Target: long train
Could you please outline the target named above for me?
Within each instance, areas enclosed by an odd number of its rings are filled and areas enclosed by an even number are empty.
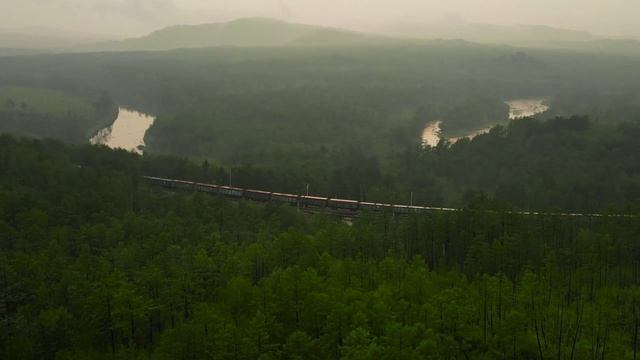
[[[385,211],[402,214],[437,212],[452,212],[461,211],[461,209],[454,208],[419,206],[379,203],[333,198],[318,197],[314,196],[290,194],[249,189],[218,185],[146,176],[142,177],[154,184],[164,187],[203,192],[237,199],[241,198],[259,202],[276,202],[293,205],[302,209],[321,210],[327,210],[347,215],[354,214],[360,211]],[[553,213],[530,211],[507,211],[515,215],[534,216],[541,215],[567,217],[604,217],[627,218],[637,218],[639,214],[617,214],[579,213],[559,212]]]
[[[383,203],[379,203],[333,198],[273,192],[217,185],[163,178],[144,176],[143,178],[155,184],[168,188],[172,188],[202,192],[233,198],[242,198],[259,202],[277,202],[297,206],[304,209],[325,209],[345,213],[354,213],[360,211],[388,211],[402,214],[439,211],[458,211],[458,209],[448,208],[401,205]]]

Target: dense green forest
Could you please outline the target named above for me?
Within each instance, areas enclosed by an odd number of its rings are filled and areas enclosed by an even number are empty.
[[[546,121],[527,119],[513,121],[507,126],[494,127],[490,133],[477,137],[472,140],[464,139],[449,147],[443,143],[433,149],[409,151],[397,159],[393,183],[402,185],[405,189],[396,191],[402,195],[414,190],[417,198],[425,202],[462,204],[468,198],[481,193],[524,209],[554,209],[595,211],[612,206],[622,207],[627,206],[636,207],[640,202],[640,123],[625,122],[613,125],[599,122],[586,117],[552,118]]]
[[[635,56],[517,48],[450,41],[349,46],[182,49],[170,51],[12,56],[0,57],[0,132],[27,136],[0,135],[0,359],[499,359],[637,359],[640,324],[640,217],[519,216],[511,210],[640,214],[640,58]],[[142,179],[143,174],[292,193],[302,193],[383,202],[459,207],[462,211],[405,216],[388,213],[361,213],[349,222],[327,215],[308,215],[287,206],[251,203],[153,187]],[[150,113],[157,119],[146,135],[145,156],[86,144],[90,136],[115,118],[118,106]],[[424,149],[419,135],[426,123],[440,119],[446,137],[500,123],[487,134]],[[541,116],[509,122],[507,100],[521,98],[545,99],[551,109]]]
[[[308,183],[313,194],[377,201],[410,203],[411,193],[417,205],[459,206],[480,193],[524,209],[583,211],[597,211],[612,205],[620,210],[638,205],[638,98],[637,59],[601,55],[584,60],[579,53],[544,51],[526,54],[505,48],[443,42],[421,47],[389,47],[274,49],[207,49],[141,53],[39,56],[0,59],[3,68],[11,71],[0,73],[0,83],[56,88],[72,99],[93,94],[94,100],[85,105],[112,114],[114,102],[158,115],[146,137],[147,153],[180,156],[208,162],[215,171],[200,179],[228,185],[229,177],[220,176],[219,166],[233,173],[233,185],[301,194]],[[425,122],[443,118],[445,134],[506,121],[508,109],[505,98],[549,95],[548,121],[524,120],[505,124],[487,135],[449,147],[421,150],[419,135]],[[4,132],[54,137],[78,143],[96,130],[96,121],[79,123],[71,116],[45,116],[36,111],[23,110],[20,100],[2,112]],[[553,120],[555,115],[592,114],[590,119]],[[38,132],[19,128],[32,123]],[[189,175],[175,172],[172,177],[189,179]]]
[[[58,91],[37,88],[21,87],[0,87],[0,133],[9,133],[41,138],[55,138],[74,143],[86,143],[88,138],[94,135],[98,130],[111,124],[117,115],[117,108],[111,97],[105,92],[74,96]]]
[[[0,85],[56,89],[74,97],[92,95],[94,99],[153,114],[157,119],[146,135],[146,153],[186,157],[233,169],[235,184],[282,191],[301,192],[307,183],[316,194],[375,200],[408,202],[412,191],[418,203],[451,206],[463,204],[467,196],[483,192],[524,208],[587,210],[610,205],[628,205],[636,200],[637,173],[626,173],[625,164],[634,164],[633,131],[615,130],[621,127],[634,128],[639,111],[640,57],[538,49],[521,50],[509,47],[473,44],[460,41],[434,41],[417,44],[338,47],[286,47],[183,49],[175,51],[77,54],[0,58]],[[491,135],[452,148],[452,150],[420,151],[420,134],[426,123],[440,118],[445,136],[456,136],[488,125],[501,124],[508,128],[508,107],[504,101],[517,98],[545,98],[552,109],[541,117],[590,115],[592,131],[565,130],[532,137],[541,141],[540,145],[520,141],[502,128]],[[68,140],[97,130],[94,122],[81,125],[64,117],[57,123],[61,129],[42,128],[50,136]],[[538,174],[538,167],[549,162],[577,164],[587,173],[578,185],[586,189],[577,195],[571,193],[575,178],[562,165],[554,165],[561,173]],[[572,159],[584,140],[595,146],[591,150],[598,157]],[[39,124],[39,118],[32,121],[2,121],[16,125],[4,132],[34,134],[20,125]],[[605,150],[606,142],[621,140],[630,151],[619,154]],[[592,176],[607,177],[600,165],[608,164],[622,176],[599,182]],[[21,117],[19,110],[5,111],[3,117]],[[474,161],[456,160],[464,153],[471,154]],[[486,166],[492,175],[473,174]],[[502,151],[505,143],[518,151]],[[563,145],[575,138],[578,143]],[[503,158],[499,166],[493,160]]]
[[[305,184],[310,184],[311,192],[318,195],[395,203],[409,203],[412,196],[414,204],[437,206],[462,206],[475,196],[484,195],[520,209],[596,212],[609,208],[619,211],[637,211],[640,200],[640,124],[628,122],[616,124],[601,123],[585,117],[570,117],[543,121],[531,118],[513,121],[506,126],[494,127],[490,133],[459,141],[453,145],[443,142],[437,147],[424,149],[418,145],[401,147],[405,150],[385,161],[380,157],[357,148],[357,135],[353,135],[354,143],[343,148],[332,148],[319,146],[316,150],[298,149],[299,153],[291,153],[295,145],[281,146],[281,151],[256,155],[262,161],[278,158],[270,167],[249,164],[225,168],[233,173],[233,185],[281,192],[304,193]],[[196,180],[227,185],[230,176],[218,167],[205,162],[200,173],[194,174],[156,170],[150,174],[165,177]],[[306,144],[311,144],[314,140],[309,138]]]
[[[541,98],[549,100],[554,116],[592,115],[603,121],[613,122],[630,119],[638,110],[639,57],[560,50],[528,49],[474,44],[461,41],[431,41],[422,43],[401,43],[340,47],[225,47],[148,52],[73,54],[0,58],[0,85],[54,88],[73,94],[106,91],[119,105],[156,115],[158,120],[147,136],[148,152],[213,160],[224,164],[257,163],[261,160],[258,155],[275,151],[283,144],[258,134],[265,132],[294,143],[304,138],[303,151],[323,144],[334,148],[343,147],[357,134],[358,148],[387,156],[409,142],[418,143],[420,130],[427,122],[442,118],[445,135],[455,136],[486,126],[506,122],[509,112],[503,101],[518,98]],[[305,142],[312,132],[321,139]],[[253,144],[254,152],[246,153],[247,144]]]
[[[499,204],[479,197],[470,201],[465,211],[402,218],[384,214],[362,214],[351,226],[331,217],[302,215],[293,208],[233,202],[200,194],[173,193],[146,185],[139,177],[141,173],[180,171],[191,176],[207,176],[203,168],[179,159],[144,157],[100,147],[70,147],[54,141],[20,140],[2,135],[0,145],[0,358],[87,359],[103,358],[320,359],[438,359],[549,358],[572,359],[596,358],[633,359],[638,349],[640,260],[639,218],[601,218],[523,217],[505,212]]]

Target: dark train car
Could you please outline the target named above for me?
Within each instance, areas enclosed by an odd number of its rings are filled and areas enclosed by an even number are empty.
[[[409,206],[410,212],[417,213],[423,213],[427,211],[424,207],[418,206]]]
[[[328,202],[328,206],[332,208],[338,209],[349,210],[357,210],[359,207],[359,202],[357,201],[351,200],[333,199],[329,199]]]
[[[218,189],[218,193],[225,196],[232,197],[242,197],[243,195],[243,189],[230,187],[226,186],[220,186]]]
[[[280,202],[291,204],[296,204],[298,201],[299,196],[297,195],[278,193],[272,193],[271,198],[273,200]]]
[[[173,183],[175,187],[183,189],[189,189],[191,190],[195,188],[195,182],[191,182],[179,180],[174,180]]]
[[[425,211],[430,211],[447,212],[451,212],[460,211],[457,209],[451,208],[433,207],[424,207]]]
[[[389,211],[393,210],[393,206],[389,204],[382,203],[360,202],[359,208],[360,210],[369,211]]]
[[[379,209],[376,203],[366,202],[360,202],[359,207],[361,210],[368,211],[378,211]]]
[[[218,192],[218,186],[214,185],[198,183],[194,186],[197,191],[211,193],[217,194]]]
[[[377,205],[380,211],[393,211],[393,206],[392,204],[382,203],[378,203],[375,205]]]
[[[219,194],[220,185],[205,184],[208,190],[205,190],[209,193],[215,194]]]
[[[329,199],[327,198],[318,197],[310,196],[300,196],[300,200],[301,204],[305,206],[322,207],[326,207]]]
[[[145,176],[144,179],[153,183],[166,187],[172,187],[173,185],[173,180],[170,180],[161,178],[153,177],[149,177]]]
[[[271,193],[269,192],[254,190],[245,189],[244,192],[244,197],[251,200],[258,201],[269,201],[271,198]]]
[[[403,205],[394,205],[393,204],[392,209],[394,213],[407,214],[412,212],[409,206]]]

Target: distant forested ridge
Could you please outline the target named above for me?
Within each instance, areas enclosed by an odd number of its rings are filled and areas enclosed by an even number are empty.
[[[233,184],[268,190],[301,193],[308,183],[313,194],[390,202],[410,202],[411,192],[417,204],[457,206],[480,193],[523,209],[588,211],[608,207],[634,206],[637,195],[635,128],[638,122],[640,69],[639,58],[554,50],[528,50],[446,41],[422,44],[398,44],[354,47],[222,48],[145,52],[78,54],[0,58],[0,85],[8,87],[47,88],[77,97],[104,94],[116,104],[157,116],[145,139],[148,154],[179,156],[233,170]],[[572,115],[591,114],[584,131],[560,126],[528,120],[508,124],[508,107],[504,101],[517,98],[543,98],[552,109],[539,117],[570,119]],[[495,124],[504,125],[493,133],[449,148],[422,151],[419,137],[426,122],[442,119],[444,136],[454,136]],[[61,129],[74,129],[76,140],[82,135],[72,117],[60,116]],[[67,132],[53,128],[46,134],[67,140]]]
[[[254,155],[246,152],[250,143],[257,152],[268,153],[281,145],[255,134],[265,133],[290,142],[315,134],[319,137],[347,128],[341,135],[311,141],[311,148],[321,142],[334,148],[352,140],[355,132],[359,148],[385,155],[398,150],[408,143],[419,143],[420,130],[428,121],[443,120],[443,130],[446,136],[461,136],[469,131],[508,121],[507,100],[522,98],[544,98],[552,108],[548,116],[590,115],[602,122],[632,121],[639,108],[637,100],[640,62],[638,57],[607,54],[588,54],[568,50],[522,49],[501,46],[472,44],[461,41],[431,41],[422,43],[367,44],[359,46],[261,47],[186,49],[167,51],[76,54],[0,58],[0,85],[42,87],[76,94],[106,91],[119,105],[157,115],[157,121],[147,136],[148,152],[204,158],[225,163],[255,163]]]
[[[71,147],[52,141],[22,140],[0,135],[0,357],[8,359],[193,358],[232,359],[352,359],[567,358],[599,358],[632,359],[637,350],[639,272],[638,219],[534,217],[512,216],[481,197],[469,203],[465,212],[400,218],[387,215],[362,215],[350,226],[331,218],[297,214],[294,208],[231,202],[199,194],[182,194],[149,187],[139,179],[140,173],[182,171],[195,177],[203,168],[178,159],[146,157],[99,147]]]
[[[333,28],[290,23],[268,18],[245,18],[223,23],[215,23],[196,25],[181,25],[164,28],[142,37],[126,39],[122,41],[114,41],[82,45],[74,48],[75,51],[149,51],[168,50],[186,48],[198,48],[222,46],[252,47],[287,46],[343,46],[382,45],[399,41],[390,38]]]

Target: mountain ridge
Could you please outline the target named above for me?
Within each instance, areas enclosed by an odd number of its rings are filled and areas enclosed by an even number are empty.
[[[270,46],[341,45],[364,43],[376,43],[382,41],[396,41],[384,36],[374,35],[336,28],[293,23],[267,18],[241,18],[229,22],[209,23],[194,25],[176,25],[163,28],[141,37],[127,39],[120,41],[98,43],[83,47],[109,51],[136,50],[161,51],[182,48],[195,48],[225,46],[251,47]]]

